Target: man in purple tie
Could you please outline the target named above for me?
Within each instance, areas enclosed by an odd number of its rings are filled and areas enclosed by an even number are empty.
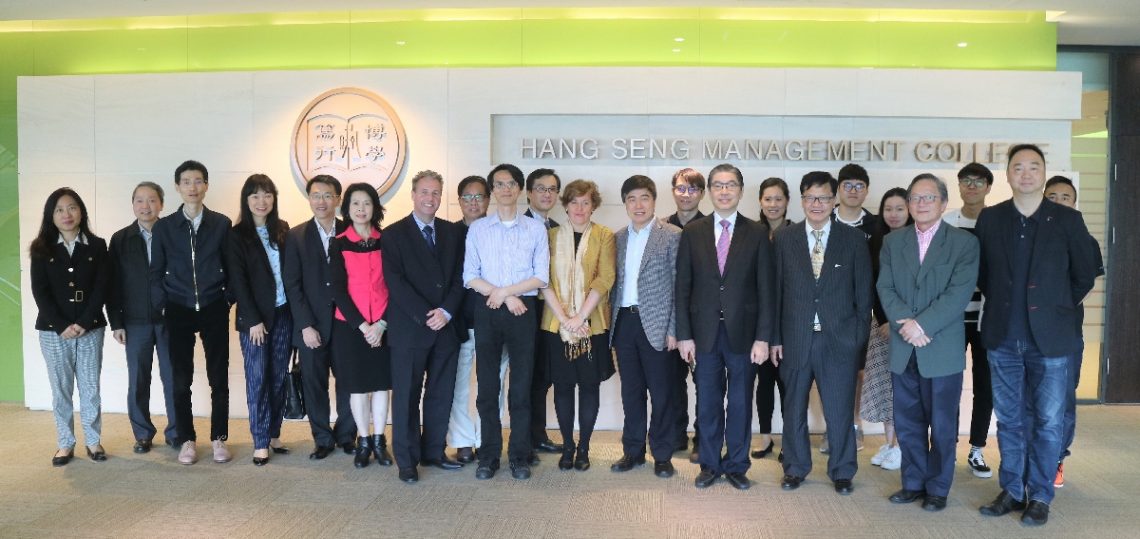
[[[766,228],[738,213],[737,208],[743,194],[743,178],[739,168],[723,163],[712,169],[708,176],[709,190],[715,211],[712,215],[693,220],[682,232],[677,258],[676,293],[676,336],[681,357],[693,366],[696,385],[701,471],[694,483],[699,488],[709,487],[723,474],[736,489],[745,490],[751,485],[746,473],[750,466],[749,451],[751,433],[754,366],[768,359],[768,344],[773,334],[773,260]],[[723,445],[727,445],[727,454],[722,456]]]

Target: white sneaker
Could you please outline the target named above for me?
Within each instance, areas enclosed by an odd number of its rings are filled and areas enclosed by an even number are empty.
[[[884,470],[898,470],[901,466],[901,448],[897,447],[889,448],[881,462],[881,468]]]
[[[864,434],[862,428],[858,425],[853,425],[855,432],[855,437],[856,447],[857,451],[862,451],[864,448]]]
[[[986,464],[981,448],[975,447],[972,446],[968,457],[968,464],[975,476],[981,478],[988,478],[992,477],[992,469]]]
[[[179,463],[186,465],[190,465],[195,464],[198,458],[196,448],[196,443],[193,441],[185,441],[181,446],[178,458]]]
[[[882,464],[885,454],[890,450],[890,446],[884,443],[880,448],[876,454],[870,458],[870,462],[872,465],[879,466]]]
[[[219,439],[212,442],[213,450],[213,461],[216,463],[224,463],[228,462],[232,459],[232,455],[226,446],[224,440]]]

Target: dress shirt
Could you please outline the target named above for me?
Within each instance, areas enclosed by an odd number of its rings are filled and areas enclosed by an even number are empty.
[[[138,224],[140,235],[144,240],[146,248],[148,259],[148,264],[151,260],[152,256],[152,232],[140,224]]]
[[[941,220],[937,220],[929,229],[924,232],[915,227],[917,236],[918,250],[918,256],[920,264],[922,263],[929,247],[940,226]]]
[[[316,226],[327,261],[329,257],[329,246],[332,238],[336,237],[336,230],[335,219],[334,219],[332,228],[326,231],[320,224],[319,220],[313,219]]]
[[[267,256],[273,275],[275,283],[275,306],[280,307],[286,303],[286,298],[283,284],[280,259],[280,252],[279,248],[274,246],[270,243],[268,230],[266,226],[257,226],[256,230]]]
[[[1038,226],[1038,210],[1032,215],[1027,217],[1016,211],[1016,225],[1007,233],[1013,235],[1013,241],[1014,249],[1011,255],[1011,274],[1012,278],[1010,300],[1011,309],[1008,327],[1007,339],[1028,340],[1032,338],[1032,332],[1029,326],[1028,309],[1028,294],[1029,278],[1035,238]]]
[[[628,307],[638,305],[639,299],[637,284],[642,260],[651,233],[653,222],[649,221],[640,231],[635,230],[633,224],[628,225],[628,232],[624,263],[623,296],[620,300],[620,307]]]
[[[185,207],[183,204],[182,208],[183,216],[191,223],[192,229],[195,233],[197,232],[204,215],[205,211],[204,207],[200,209],[198,215],[191,219],[185,212]]]
[[[719,241],[723,228],[722,221],[728,221],[729,223],[728,231],[730,235],[730,241],[735,229],[735,222],[739,213],[735,211],[726,218],[722,218],[718,213],[713,212],[714,228],[714,247]]]
[[[426,245],[427,241],[424,235],[424,227],[431,226],[433,238],[438,246],[438,230],[435,225],[434,215],[430,222],[426,223],[422,222],[413,211],[412,216],[420,233],[421,239]],[[452,320],[452,315],[445,309],[438,307],[448,321]]]
[[[550,252],[546,227],[540,221],[516,212],[514,221],[504,223],[496,212],[474,222],[470,226],[466,241],[466,251],[463,270],[463,282],[468,288],[472,280],[481,278],[495,287],[510,286],[534,277],[546,285],[549,281]],[[522,296],[538,296],[538,290],[531,290]]]

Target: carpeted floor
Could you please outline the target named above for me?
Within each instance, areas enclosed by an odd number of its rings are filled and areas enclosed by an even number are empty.
[[[679,453],[674,460],[679,474],[667,481],[653,477],[651,464],[624,474],[611,473],[608,466],[620,456],[620,433],[600,432],[594,439],[589,472],[558,471],[554,454],[545,456],[529,481],[514,481],[505,469],[490,481],[476,481],[471,466],[455,473],[422,468],[418,485],[406,485],[397,480],[395,467],[352,468],[351,457],[339,452],[321,462],[306,459],[312,447],[306,422],[287,422],[282,438],[294,453],[276,457],[264,468],[253,466],[246,422],[232,421],[234,462],[218,465],[209,461],[209,449],[200,445],[201,462],[193,466],[179,466],[174,450],[162,446],[143,456],[132,454],[130,428],[124,414],[104,416],[104,445],[111,458],[97,464],[80,455],[64,469],[49,466],[56,438],[50,412],[30,412],[15,404],[0,405],[0,537],[357,537],[542,538],[546,537],[759,538],[763,537],[882,538],[1140,537],[1140,450],[1140,407],[1082,406],[1073,457],[1067,461],[1067,481],[1054,502],[1049,524],[1043,528],[1022,528],[1015,515],[985,519],[976,509],[998,494],[996,439],[986,451],[996,477],[976,479],[965,466],[966,442],[959,443],[957,474],[947,510],[932,515],[916,505],[896,506],[885,500],[899,485],[898,472],[884,471],[868,463],[882,439],[868,435],[852,496],[838,496],[824,474],[826,457],[815,452],[815,469],[802,488],[791,493],[779,490],[781,471],[774,457],[752,462],[753,489],[740,493],[723,481],[702,492],[691,485],[698,469]],[[207,428],[208,420],[198,419],[199,429]]]

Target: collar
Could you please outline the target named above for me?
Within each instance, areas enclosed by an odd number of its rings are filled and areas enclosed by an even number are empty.
[[[715,212],[712,214],[714,218],[713,221],[715,226],[720,227],[720,222],[724,221],[728,221],[730,224],[730,228],[735,226],[739,212],[735,211],[727,217],[722,217],[717,213]]]
[[[346,230],[339,235],[346,238],[353,243],[363,240],[356,231],[355,226],[349,225]],[[375,228],[371,228],[370,239],[374,240],[380,238],[380,232]]]
[[[638,235],[649,232],[657,222],[655,215],[640,231],[636,230],[632,222],[627,225],[628,232],[632,235]]]
[[[833,210],[834,219],[844,224],[854,227],[862,226],[864,218],[871,213],[864,208],[861,208],[861,212],[857,220],[853,221],[847,221],[841,218],[839,211],[840,206],[836,206]]]
[[[422,231],[425,226],[432,226],[433,230],[435,230],[435,224],[434,226],[435,219],[433,218],[430,222],[426,223],[422,222],[414,212],[411,215],[416,223],[419,230]]]
[[[152,223],[152,229],[148,230],[140,224],[136,218],[136,224],[139,234],[146,238],[150,237],[152,233],[153,227]]]
[[[815,239],[813,233],[815,229],[812,228],[811,224],[806,222],[805,219],[804,225],[809,243],[810,247],[810,241]],[[827,220],[822,228],[824,238],[829,237],[830,229],[832,222],[831,220]]]
[[[942,219],[938,219],[931,227],[924,232],[918,229],[917,225],[915,225],[916,235],[921,239],[932,239],[937,232],[941,224]]]
[[[76,236],[76,241],[72,243],[73,245],[78,243],[87,244],[88,240],[86,236],[81,232]],[[59,234],[57,241],[57,244],[62,244],[66,245],[69,243],[64,240],[63,234]]]

